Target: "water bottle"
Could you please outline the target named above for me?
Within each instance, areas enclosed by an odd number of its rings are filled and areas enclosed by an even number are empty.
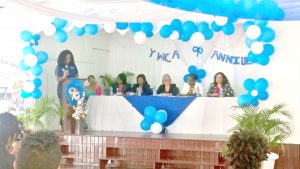
[[[156,96],[157,94],[156,89],[157,88],[153,87],[153,96]]]
[[[199,87],[197,87],[196,90],[196,96],[199,97],[201,96]]]
[[[220,89],[219,97],[223,97],[223,89]]]
[[[113,96],[113,89],[114,88],[110,87],[110,96]]]

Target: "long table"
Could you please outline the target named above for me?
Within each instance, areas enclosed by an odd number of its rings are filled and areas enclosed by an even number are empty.
[[[237,106],[237,97],[227,98],[198,97],[192,101],[177,119],[174,123],[170,125],[166,130],[170,133],[195,134],[211,134],[222,135],[227,134],[228,130],[236,124],[231,117],[235,111],[233,106]],[[143,119],[143,116],[122,96],[91,96],[88,101],[87,106],[88,110],[87,123],[90,130],[101,131],[114,131],[137,132],[143,132],[140,128],[140,123]],[[148,96],[140,96],[144,98]],[[160,96],[155,96],[159,98]]]

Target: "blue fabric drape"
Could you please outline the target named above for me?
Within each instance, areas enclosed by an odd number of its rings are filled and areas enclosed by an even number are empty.
[[[129,102],[130,102],[133,107],[142,115],[144,114],[144,109],[148,106],[152,106],[156,108],[158,110],[164,110],[166,111],[168,115],[168,119],[167,120],[164,124],[166,127],[172,124],[181,114],[196,97],[174,97],[154,96],[124,96],[125,99]]]

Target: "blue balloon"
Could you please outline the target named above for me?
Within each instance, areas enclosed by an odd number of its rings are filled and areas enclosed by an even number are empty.
[[[31,95],[31,93],[27,93],[23,90],[21,90],[21,94],[20,92],[21,97],[25,99],[30,97]]]
[[[129,27],[131,30],[131,31],[135,33],[136,32],[140,31],[141,29],[141,23],[131,23],[130,22]]]
[[[199,4],[198,0],[187,0],[189,1],[185,0],[180,0],[182,1],[178,1],[178,5],[180,9],[188,11],[193,11],[197,8],[198,2]]]
[[[262,55],[266,56],[270,56],[270,55],[274,54],[274,50],[275,50],[273,46],[274,45],[269,44],[265,44],[264,46],[264,50],[262,54]]]
[[[211,27],[213,31],[218,32],[222,30],[222,27],[216,24],[215,20],[213,23],[212,21]]]
[[[33,67],[31,69],[32,74],[36,76],[40,76],[42,74],[43,70],[43,68],[38,64]]]
[[[248,48],[251,48],[252,43],[258,40],[250,39],[251,38],[246,38],[246,44]]]
[[[178,19],[173,19],[171,22],[171,27],[175,30],[181,30],[182,28],[182,22]]]
[[[31,41],[32,37],[33,39],[33,34],[31,32],[27,31],[22,31],[20,36],[21,38],[24,42],[28,42]]]
[[[222,27],[222,29],[225,35],[232,35],[234,33],[235,29],[234,25],[232,23],[228,23]]]
[[[122,30],[123,30],[127,29],[129,24],[126,22],[118,22],[116,23],[117,29]]]
[[[259,105],[259,102],[257,98],[253,98],[251,104],[251,105],[255,107]]]
[[[151,106],[147,106],[144,110],[144,115],[145,119],[152,121],[156,120],[155,119],[155,117],[156,111],[157,111],[155,107]]]
[[[209,24],[206,22],[203,21],[199,23],[197,27],[199,32],[203,32],[202,33],[206,32],[209,28]]]
[[[146,32],[146,37],[149,38],[153,36],[153,32]]]
[[[255,24],[253,21],[246,21],[243,26],[244,31],[246,31],[248,27]]]
[[[188,78],[190,74],[186,74],[183,79],[184,79],[184,82],[187,82],[188,80]]]
[[[269,56],[260,55],[258,58],[257,63],[263,66],[267,65],[269,62],[270,61]]]
[[[191,67],[190,65],[188,69],[189,73],[193,74],[197,74],[197,70],[196,66],[192,65]]]
[[[151,129],[151,126],[153,122],[151,122],[146,119],[142,120],[144,121],[141,121],[140,126],[142,130],[147,131]]]
[[[252,79],[249,78],[245,80],[243,84],[244,88],[249,91],[252,91],[255,87],[255,81]]]
[[[180,40],[184,41],[185,42],[189,41],[192,35],[193,34],[190,34],[184,33],[180,35]]]
[[[197,71],[197,75],[199,79],[201,79],[205,77],[206,75],[206,71],[202,69],[200,69]]]
[[[35,52],[34,48],[30,46],[27,46],[23,48],[23,54],[24,56],[28,54],[35,54]]]
[[[246,106],[250,106],[252,103],[252,96],[248,94],[242,94],[244,95],[240,95],[238,98],[238,102],[239,106],[245,107]]]
[[[168,116],[166,112],[164,110],[160,110],[156,112],[155,117],[155,121],[161,124],[162,124],[167,121]]]
[[[149,0],[149,1],[157,4],[160,4],[164,1],[162,0]]]
[[[209,40],[212,39],[213,35],[213,31],[212,31],[209,29],[205,31],[204,34],[205,40]]]
[[[256,80],[255,85],[255,90],[256,88],[259,92],[264,91],[268,88],[268,81],[264,78],[258,78],[260,79]]]
[[[85,27],[80,28],[76,27],[73,28],[73,32],[76,36],[80,36],[79,37],[84,35],[85,33]]]
[[[260,37],[259,38],[260,41],[269,42],[273,41],[275,38],[275,31],[273,29],[266,27],[268,28],[263,29]]]
[[[67,41],[68,37],[68,35],[66,31],[57,29],[55,33],[55,38],[57,42],[63,43]]]
[[[85,28],[85,32],[90,35],[96,35],[98,32],[98,25],[96,24],[86,24]]]
[[[144,33],[152,32],[153,28],[153,27],[152,23],[148,22],[144,22],[146,23],[142,23],[141,26],[141,31],[146,32]]]
[[[268,92],[266,91],[260,91],[258,94],[258,98],[261,100],[267,100],[269,96]]]
[[[40,35],[39,34],[35,34],[33,37],[34,40],[36,41],[40,40]]]
[[[36,88],[32,93],[32,97],[37,100],[38,99],[40,99],[42,95],[42,94],[41,90]]]
[[[44,51],[39,51],[39,53],[38,51],[36,55],[38,59],[38,64],[43,64],[47,62],[48,58],[48,54]]]
[[[52,24],[57,28],[55,29],[63,29],[67,24],[67,20],[59,18],[55,18]]]
[[[26,71],[30,69],[30,67],[25,64],[24,61],[25,60],[21,60],[19,63],[19,68],[24,71]]]
[[[258,55],[254,54],[251,50],[248,54],[247,59],[249,61],[252,63],[256,63],[258,59]]]
[[[42,80],[39,78],[35,78],[33,81],[34,84],[36,88],[39,88],[42,84]]]
[[[197,77],[196,81],[199,83],[203,82],[202,81],[200,77]]]
[[[168,38],[172,33],[173,31],[172,27],[168,25],[164,25],[160,30],[160,36],[164,38]]]
[[[187,21],[182,24],[182,29],[185,35],[186,34],[191,35],[197,31],[197,26],[194,22],[190,21]]]
[[[267,20],[257,20],[256,19],[255,24],[262,28],[267,26],[268,22]]]
[[[165,0],[164,2],[164,6],[171,7],[169,8],[174,8],[178,7],[178,3],[177,0]]]

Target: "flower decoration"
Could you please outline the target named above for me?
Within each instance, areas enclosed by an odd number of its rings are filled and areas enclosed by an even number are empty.
[[[73,105],[73,106],[78,104],[78,101],[84,97],[84,87],[82,83],[78,80],[76,79],[72,79],[68,85],[66,86],[66,90],[65,90],[68,103],[68,104]]]
[[[77,120],[83,119],[86,118],[87,113],[86,108],[86,106],[84,100],[85,98],[83,93],[82,97],[78,97],[78,98],[76,97],[80,95],[78,95],[74,98],[79,100],[76,101],[78,102],[77,103],[74,107],[73,105],[74,112],[75,111],[72,115],[73,118]]]
[[[203,69],[197,69],[197,67],[193,65],[190,65],[188,69],[189,73],[184,76],[184,81],[187,82],[188,78],[191,74],[193,74],[197,76],[197,82],[200,83],[202,82],[202,80],[206,75],[206,71]]]
[[[250,78],[245,80],[243,85],[244,87],[248,92],[247,94],[242,94],[244,95],[239,96],[238,100],[238,104],[241,106],[258,106],[259,104],[259,100],[267,100],[269,96],[268,92],[266,91],[268,87],[268,82],[266,79],[262,78],[260,78],[255,81],[252,79]]]

